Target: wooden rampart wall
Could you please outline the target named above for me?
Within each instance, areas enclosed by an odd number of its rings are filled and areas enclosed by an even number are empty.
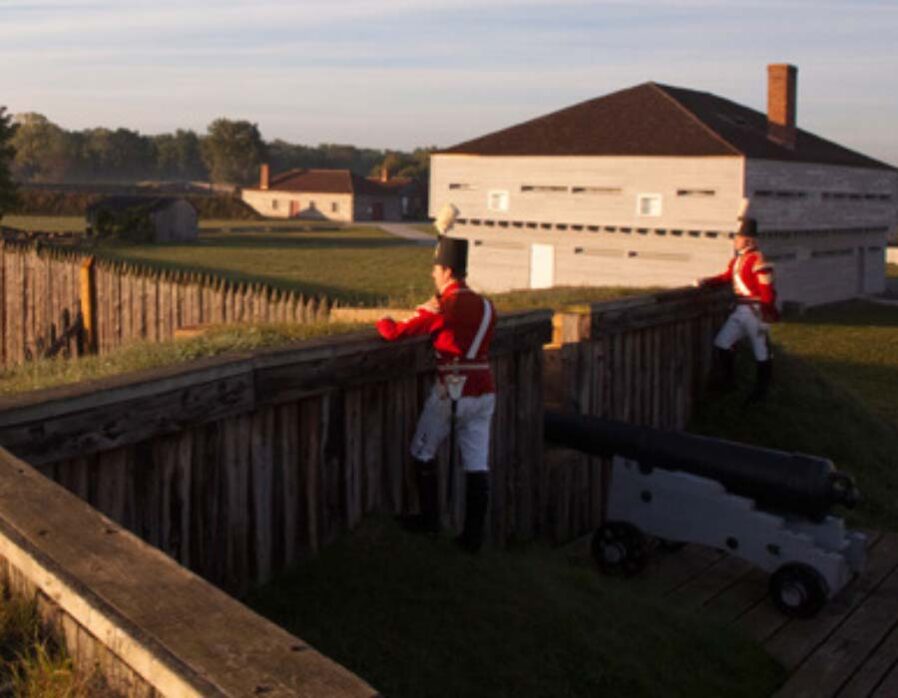
[[[18,598],[36,599],[39,611],[65,643],[68,653],[85,674],[97,669],[115,694],[129,698],[243,698],[247,696],[373,698],[378,693],[358,677],[176,563],[0,447],[0,584]]]
[[[388,345],[369,331],[248,355],[223,358],[0,400],[0,444],[190,569],[238,594],[333,540],[342,531],[354,527],[366,513],[414,510],[417,501],[407,452],[417,416],[433,380],[433,357],[426,338]],[[536,311],[500,318],[491,358],[498,390],[491,456],[493,494],[491,534],[498,543],[513,537],[530,538],[543,528],[548,506],[542,497],[542,346],[551,336],[550,311]],[[457,503],[446,519],[457,523],[462,512]]]
[[[546,351],[546,400],[554,408],[666,429],[676,430],[686,427],[710,373],[713,339],[726,317],[732,296],[728,290],[687,288],[572,308],[555,315],[553,343]],[[609,464],[601,459],[587,457],[578,453],[553,450],[547,459],[548,496],[553,505],[549,536],[561,542],[594,529],[601,521]]]
[[[94,298],[91,311],[83,297],[82,266],[90,257],[82,251],[30,242],[4,239],[0,244],[0,367],[14,365],[50,354],[79,355],[87,349],[86,337],[82,331],[69,331],[74,325],[83,325],[83,315],[91,314],[97,352],[104,353],[139,339],[155,341],[171,339],[178,328],[193,324],[274,321],[306,322],[326,316],[330,305],[328,300],[257,284],[238,283],[220,276],[171,270],[95,258],[89,272]]]

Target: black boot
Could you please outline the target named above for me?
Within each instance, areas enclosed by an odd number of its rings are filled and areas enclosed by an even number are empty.
[[[766,399],[772,379],[772,359],[764,361],[757,361],[756,384],[754,389],[747,399],[747,404],[762,402]]]
[[[489,501],[489,472],[466,472],[465,482],[466,496],[464,527],[462,532],[456,539],[456,543],[465,551],[471,553],[477,553],[483,545],[485,520]]]
[[[399,516],[398,520],[401,526],[407,531],[417,533],[439,533],[440,523],[438,497],[438,469],[435,461],[421,461],[413,459],[419,498],[420,510],[419,514]]]
[[[734,349],[723,349],[715,346],[714,353],[714,375],[712,387],[722,392],[730,392],[734,390],[736,386],[736,372],[735,361],[736,357]]]

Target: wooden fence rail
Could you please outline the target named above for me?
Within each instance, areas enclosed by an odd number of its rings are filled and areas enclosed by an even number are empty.
[[[0,247],[0,367],[10,366],[47,355],[50,347],[68,356],[78,356],[89,349],[85,333],[71,331],[73,327],[91,326],[95,348],[99,353],[106,353],[138,339],[157,341],[172,339],[176,329],[193,324],[245,322],[308,322],[326,317],[331,304],[327,298],[310,296],[257,283],[240,283],[220,276],[154,268],[150,266],[98,259],[90,267],[90,286],[82,286],[82,266],[89,256],[81,250],[3,238]],[[90,305],[84,295],[91,288],[95,302]],[[60,337],[65,338],[65,347],[56,347]]]
[[[315,340],[288,348],[207,360],[188,366],[146,372],[0,400],[0,444],[186,566],[230,591],[241,592],[334,540],[341,531],[354,527],[366,513],[406,511],[417,506],[408,448],[419,410],[433,382],[433,356],[426,338],[389,345],[369,332]],[[498,391],[491,455],[493,498],[490,535],[499,543],[514,537],[529,538],[544,528],[547,516],[542,453],[542,346],[551,336],[551,311],[536,311],[500,318],[491,358]],[[446,520],[456,526],[462,515],[458,501]],[[439,455],[444,474],[448,453]]]

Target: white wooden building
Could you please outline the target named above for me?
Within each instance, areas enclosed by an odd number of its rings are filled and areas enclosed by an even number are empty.
[[[242,199],[259,213],[269,218],[292,218],[346,222],[369,221],[397,221],[402,219],[401,188],[406,181],[380,180],[362,177],[346,169],[294,169],[271,177],[267,163],[260,166],[260,181],[258,187],[244,188],[241,193]]]
[[[793,65],[768,65],[768,110],[765,114],[711,94],[649,82],[586,102],[449,148],[431,157],[430,215],[451,202],[461,210],[454,234],[471,240],[469,279],[472,285],[487,292],[566,285],[678,286],[722,270],[732,253],[731,238],[737,227],[736,215],[743,195],[749,197],[760,229],[760,247],[776,264],[780,299],[814,305],[884,290],[885,242],[898,222],[898,169],[795,127],[797,70]]]

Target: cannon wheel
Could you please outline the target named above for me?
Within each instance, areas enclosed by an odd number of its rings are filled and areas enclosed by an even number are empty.
[[[769,584],[770,595],[774,604],[780,611],[789,616],[801,618],[809,618],[817,614],[827,601],[828,595],[828,586],[825,580],[818,571],[808,565],[796,563],[790,563],[781,567],[771,576]]]
[[[613,521],[600,526],[593,535],[591,543],[591,551],[602,573],[629,576],[637,574],[645,567],[647,547],[645,537],[637,527],[627,522]]]

